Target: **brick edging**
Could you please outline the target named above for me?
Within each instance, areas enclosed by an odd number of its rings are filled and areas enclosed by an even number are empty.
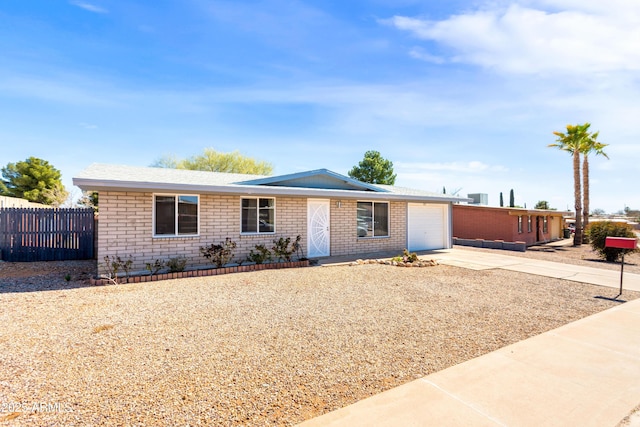
[[[143,283],[155,281],[197,277],[204,277],[242,272],[256,271],[274,269],[309,267],[309,260],[297,261],[246,265],[227,267],[204,269],[192,270],[180,272],[151,275],[139,275],[131,276],[127,278],[123,277],[118,277],[118,284],[137,283]],[[90,278],[90,284],[96,286],[113,284],[113,282],[105,278]]]

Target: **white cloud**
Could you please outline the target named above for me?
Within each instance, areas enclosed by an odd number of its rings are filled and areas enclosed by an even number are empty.
[[[460,172],[472,174],[487,172],[507,172],[509,168],[499,165],[489,165],[480,161],[469,161],[467,162],[432,163],[418,163],[402,162],[396,164],[397,168],[401,169],[407,173],[434,172]]]
[[[433,63],[438,64],[442,64],[446,62],[445,58],[431,54],[427,52],[423,49],[419,47],[414,47],[409,51],[409,55],[414,58]]]
[[[614,0],[610,2],[565,0],[522,0],[503,6],[492,4],[476,10],[451,16],[444,20],[436,21],[414,17],[396,16],[385,22],[412,34],[417,38],[438,43],[450,50],[449,61],[473,64],[506,72],[530,74],[555,72],[568,73],[599,73],[617,71],[639,71],[640,65],[640,2],[633,0]],[[425,59],[430,60],[432,55],[424,54]]]
[[[93,4],[88,3],[79,1],[71,1],[70,4],[74,5],[88,11],[95,13],[99,13],[104,14],[108,13],[108,10],[99,6],[97,6]]]

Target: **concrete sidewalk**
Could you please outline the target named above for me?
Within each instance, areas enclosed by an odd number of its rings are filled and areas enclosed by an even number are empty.
[[[640,300],[635,300],[430,375],[300,424],[305,427],[322,426],[503,426],[615,426],[640,403]],[[425,255],[444,264],[477,269],[498,268],[618,288],[620,272],[570,265],[477,251],[450,249]],[[640,275],[624,274],[624,289],[640,290]],[[636,415],[630,425],[640,425],[640,419]]]
[[[505,255],[503,251],[487,252],[456,248],[452,249],[430,252],[422,257],[435,259],[442,264],[478,270],[492,269],[496,268],[550,277],[619,289],[620,283],[620,270],[612,270],[546,261],[529,258]],[[640,274],[624,273],[623,282],[624,290],[640,291]]]

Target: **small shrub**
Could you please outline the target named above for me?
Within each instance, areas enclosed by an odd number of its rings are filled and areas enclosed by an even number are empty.
[[[122,266],[121,259],[117,256],[112,259],[111,257],[107,255],[103,258],[104,262],[102,265],[106,271],[106,274],[102,275],[102,276],[110,281],[114,284],[118,284],[118,273]]]
[[[166,266],[164,260],[157,259],[152,263],[147,263],[145,264],[146,268],[149,272],[150,275],[155,275]]]
[[[64,278],[66,282],[70,282],[71,280],[71,276],[70,274],[66,274]]]
[[[281,237],[277,240],[273,240],[274,245],[272,248],[273,252],[279,261],[285,260],[286,261],[291,261],[291,257],[295,250],[292,246],[290,249],[289,245],[291,244],[291,238],[288,237],[286,238]]]
[[[226,238],[226,240],[218,245],[212,244],[210,246],[200,247],[200,252],[202,256],[206,258],[216,265],[217,268],[220,268],[229,263],[233,258],[233,253],[236,248],[237,244],[229,238]]]
[[[185,268],[187,263],[187,259],[184,257],[172,257],[174,258],[170,258],[167,262],[166,265],[171,273],[184,271]]]
[[[252,249],[247,257],[248,260],[257,264],[262,264],[267,261],[271,261],[272,257],[270,250],[266,246],[262,244],[255,245],[256,252]]]
[[[123,262],[120,258],[121,257],[117,257],[117,260],[120,262],[125,273],[126,278],[129,278],[133,262],[131,255],[129,255],[129,259],[127,261]]]
[[[125,272],[125,275],[128,279],[130,274],[133,263],[132,259],[130,254],[128,261],[123,261],[120,256],[116,255],[112,258],[107,255],[103,258],[104,262],[103,266],[104,266],[107,273],[102,276],[110,281],[115,284],[119,284],[118,277],[119,271],[122,270]]]
[[[407,250],[409,249],[403,249],[403,254],[392,258],[393,261],[407,263],[412,263],[417,262],[419,261],[418,256],[416,253],[411,253]]]
[[[292,244],[293,249],[299,261],[301,260],[305,260],[304,254],[302,249],[301,240],[301,235],[297,235],[295,240]]]
[[[623,253],[637,252],[637,249],[632,250],[616,248],[605,247],[606,241],[606,237],[622,237],[637,238],[631,225],[625,223],[608,221],[599,221],[590,223],[586,231],[593,249],[609,262],[614,262],[618,260]]]

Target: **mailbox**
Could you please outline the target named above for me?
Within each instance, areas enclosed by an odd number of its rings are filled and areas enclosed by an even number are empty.
[[[625,249],[635,249],[637,244],[637,238],[613,237],[606,237],[605,243],[605,247]]]

